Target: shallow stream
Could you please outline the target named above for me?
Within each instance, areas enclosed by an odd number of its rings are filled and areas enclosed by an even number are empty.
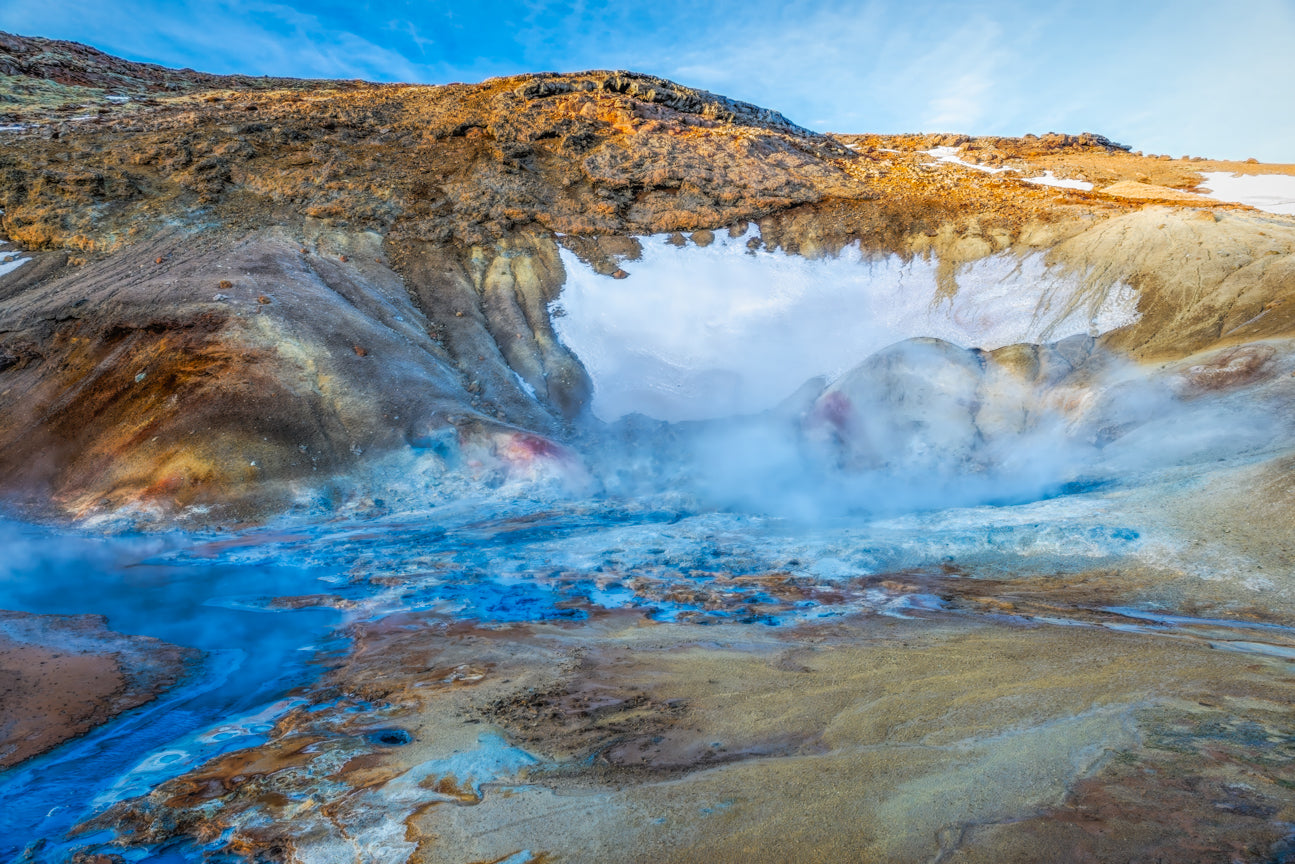
[[[1279,625],[1184,616],[1164,608],[1087,608],[978,612],[959,602],[949,585],[985,574],[1006,580],[1043,573],[1055,578],[1159,554],[1167,539],[1112,506],[1111,489],[1095,489],[1009,506],[974,506],[880,518],[847,515],[805,523],[748,513],[693,509],[679,496],[567,501],[486,498],[416,514],[257,529],[238,534],[92,536],[9,522],[0,525],[11,553],[0,574],[0,608],[39,613],[107,615],[110,628],[199,649],[204,655],[179,687],[90,733],[0,775],[0,852],[17,860],[53,861],[112,835],[65,837],[67,831],[87,817],[228,751],[260,745],[279,717],[303,703],[302,689],[347,648],[346,625],[408,611],[491,626],[510,622],[583,621],[593,609],[635,609],[652,621],[787,629],[844,616],[877,615],[905,619],[974,615],[1024,618],[1036,624],[1109,628],[1209,643],[1283,660],[1295,660],[1295,633]],[[165,853],[135,849],[130,860],[199,860],[196,847],[173,847]]]

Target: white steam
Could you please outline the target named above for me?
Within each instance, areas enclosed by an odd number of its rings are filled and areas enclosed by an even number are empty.
[[[674,247],[660,237],[642,238],[643,259],[624,264],[631,276],[621,281],[598,275],[568,251],[562,251],[568,279],[558,302],[563,312],[554,322],[559,337],[582,361],[594,382],[593,413],[608,422],[635,412],[666,421],[712,419],[770,409],[813,376],[837,377],[887,345],[912,337],[937,337],[957,344],[989,349],[1015,343],[1054,340],[1077,334],[1096,335],[1137,321],[1136,294],[1122,285],[1091,304],[1077,303],[1079,281],[1046,268],[1042,256],[995,255],[963,267],[957,275],[959,290],[952,298],[941,298],[937,285],[938,261],[925,259],[871,258],[852,246],[837,256],[816,260],[746,247],[750,234],[735,238],[724,236],[707,247]]]
[[[1270,369],[1245,387],[1189,393],[1185,368],[1150,369],[1121,361],[1098,347],[1094,336],[1136,321],[1136,293],[1127,287],[1086,296],[1077,278],[1047,269],[1041,256],[995,255],[959,269],[954,297],[939,296],[934,260],[866,259],[856,247],[821,261],[748,249],[747,236],[676,248],[658,237],[644,239],[642,260],[625,264],[632,274],[622,281],[599,276],[565,252],[568,277],[555,327],[594,378],[594,414],[614,423],[585,449],[597,477],[612,495],[636,496],[668,491],[690,497],[700,506],[807,519],[852,513],[883,514],[976,505],[1017,503],[1116,484],[1135,483],[1150,472],[1243,458],[1289,445],[1295,431],[1273,408],[1288,375]],[[1001,355],[986,351],[1016,344]]]
[[[693,498],[698,505],[809,521],[850,514],[875,516],[988,504],[1013,504],[1111,486],[1136,486],[1158,472],[1257,458],[1291,446],[1295,426],[1273,407],[1292,397],[1288,362],[1254,385],[1219,394],[1183,394],[1183,370],[1149,370],[1119,361],[1082,337],[1038,349],[1038,372],[1027,376],[985,354],[937,340],[914,339],[886,348],[827,387],[801,393],[798,401],[760,415],[671,424],[630,417],[612,426],[612,435],[592,450],[596,472],[612,495],[637,496],[667,490]],[[1057,377],[1058,366],[1075,364]]]

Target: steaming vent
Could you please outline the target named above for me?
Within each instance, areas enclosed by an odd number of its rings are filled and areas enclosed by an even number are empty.
[[[634,412],[664,421],[701,420],[756,413],[772,408],[813,378],[837,379],[881,349],[912,337],[938,338],[963,347],[991,350],[1015,343],[1051,342],[1075,335],[1095,336],[1137,321],[1136,294],[1127,284],[1093,297],[1084,296],[1078,278],[1048,269],[1042,255],[998,254],[963,267],[957,275],[957,292],[946,296],[940,289],[935,258],[870,257],[851,245],[837,255],[813,260],[759,247],[758,228],[737,237],[722,236],[706,247],[673,245],[664,237],[643,237],[641,259],[627,265],[631,277],[614,281],[596,273],[564,249],[567,278],[554,328],[585,365],[594,381],[593,413],[609,423]]]
[[[586,366],[594,385],[592,412],[613,431],[589,456],[609,491],[640,495],[664,487],[699,495],[709,504],[813,519],[835,512],[881,512],[1028,501],[1102,485],[1137,471],[1262,448],[1273,422],[1259,410],[1193,401],[1179,372],[1148,372],[1102,349],[1097,337],[1138,321],[1137,293],[1125,283],[1097,291],[1077,273],[1048,265],[1043,254],[1001,253],[960,267],[954,291],[943,290],[936,259],[866,256],[856,245],[816,261],[763,247],[755,228],[702,246],[659,237],[641,238],[642,256],[625,264],[629,278],[608,279],[564,250],[567,283],[552,308],[557,334]],[[1223,415],[1236,410],[1255,415],[1244,425]]]

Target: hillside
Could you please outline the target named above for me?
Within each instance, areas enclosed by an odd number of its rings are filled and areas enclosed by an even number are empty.
[[[26,861],[490,862],[1170,862],[1295,860],[1295,678],[1295,167],[1143,154],[1099,135],[822,134],[773,111],[632,71],[536,74],[442,87],[219,76],[128,62],[76,44],[0,34],[0,606],[0,714],[0,857]]]
[[[0,38],[7,123],[0,160],[3,233],[23,251],[0,275],[0,485],[12,502],[80,517],[128,508],[253,516],[347,494],[351,477],[384,456],[416,450],[438,455],[441,472],[467,460],[511,476],[552,473],[549,457],[586,425],[592,383],[581,360],[555,335],[550,309],[566,283],[566,253],[607,277],[632,277],[647,234],[702,246],[718,231],[758,230],[760,250],[820,260],[845,250],[935,262],[940,295],[956,296],[960,270],[992,256],[1041,254],[1083,288],[1069,304],[1096,304],[1119,283],[1137,289],[1138,321],[1103,338],[1109,345],[1147,359],[1177,359],[1214,346],[1292,335],[1295,313],[1289,297],[1295,222],[1190,194],[1206,169],[1257,171],[1256,166],[1143,157],[1096,135],[1047,135],[1016,140],[937,136],[835,136],[810,133],[769,110],[647,76],[618,72],[535,75],[440,87],[217,77],[121,61],[82,46],[7,35]],[[1115,195],[1023,181],[1039,176],[1115,189]]]

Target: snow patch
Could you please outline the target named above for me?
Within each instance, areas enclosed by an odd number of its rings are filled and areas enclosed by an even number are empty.
[[[1295,176],[1275,174],[1233,174],[1229,172],[1202,172],[1204,182],[1194,191],[1217,200],[1243,204],[1272,213],[1284,215],[1295,215]]]
[[[509,367],[519,387],[533,400],[537,400],[538,398],[535,388],[528,382],[517,372]]]
[[[1009,167],[1002,167],[998,168],[970,163],[957,157],[958,147],[941,146],[925,151],[919,151],[932,156],[939,162],[957,165],[990,174],[995,174],[1017,170]]]
[[[1022,257],[1004,252],[961,267],[956,277],[960,288],[953,297],[940,296],[937,277],[938,260],[867,256],[856,245],[820,260],[746,248],[752,232],[737,238],[723,236],[707,247],[669,245],[663,236],[641,238],[643,258],[626,266],[632,275],[621,281],[598,275],[567,250],[561,252],[568,277],[558,301],[566,314],[553,320],[558,336],[584,364],[594,383],[592,410],[606,422],[636,412],[667,421],[706,419],[758,412],[775,406],[812,377],[838,377],[883,347],[911,337],[938,337],[963,346],[991,349],[1019,342],[1051,341],[1078,334],[1096,335],[1137,321],[1136,293],[1125,284],[1095,296],[1082,295],[1078,279],[1047,268],[1041,253]]]
[[[3,276],[15,270],[32,259],[21,257],[13,253],[6,253],[0,249],[0,276]]]
[[[1052,171],[1048,170],[1042,176],[1030,178],[1021,178],[1026,182],[1034,184],[1054,187],[1075,189],[1085,191],[1090,191],[1094,188],[1092,183],[1084,181],[1056,177]]]

